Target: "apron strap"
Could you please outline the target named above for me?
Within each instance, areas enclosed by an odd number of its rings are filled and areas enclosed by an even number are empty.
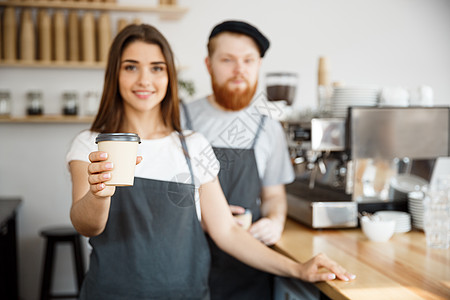
[[[253,141],[251,148],[253,149],[255,146],[260,133],[264,125],[264,123],[266,119],[267,116],[266,115],[262,115],[260,120],[258,128]]]
[[[183,149],[183,153],[185,157],[186,161],[188,165],[191,177],[191,183],[195,185],[194,179],[194,175],[192,167],[188,149],[186,141],[184,136],[182,132],[178,132],[181,144]]]
[[[184,101],[180,100],[180,103],[183,108],[184,113],[186,120],[186,125],[187,129],[192,130],[193,130],[193,128],[191,120],[186,104],[185,105]]]

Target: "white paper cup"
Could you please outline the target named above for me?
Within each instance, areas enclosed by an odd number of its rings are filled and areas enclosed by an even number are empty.
[[[103,151],[108,153],[108,158],[106,161],[113,163],[114,167],[111,173],[111,179],[104,184],[114,186],[132,186],[134,183],[134,177],[136,162],[138,144],[140,143],[140,139],[137,134],[129,133],[102,133],[97,136],[96,141],[99,151]]]
[[[247,208],[243,214],[233,214],[234,218],[240,222],[241,227],[247,230],[249,229],[252,223],[252,214],[250,210],[248,209]]]

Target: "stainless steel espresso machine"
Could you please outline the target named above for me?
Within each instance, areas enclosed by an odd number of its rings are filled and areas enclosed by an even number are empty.
[[[358,212],[373,212],[381,210],[396,210],[407,211],[407,192],[422,188],[430,179],[436,157],[449,156],[449,107],[380,107],[357,106],[349,107],[346,118],[318,118],[305,119],[298,122],[283,122],[288,138],[289,149],[296,172],[296,179],[294,183],[287,185],[288,201],[288,215],[293,218],[313,228],[341,228],[358,226]]]

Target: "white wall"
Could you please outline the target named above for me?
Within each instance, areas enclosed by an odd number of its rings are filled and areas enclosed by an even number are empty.
[[[225,0],[179,0],[180,4],[190,9],[179,21],[160,20],[157,16],[144,13],[113,13],[113,20],[122,17],[132,18],[137,17],[158,27],[172,44],[179,65],[184,67],[180,77],[194,80],[197,90],[196,96],[203,96],[210,92],[209,78],[203,63],[206,52],[206,42],[213,25],[226,19],[243,19],[254,24],[270,38],[272,44],[264,60],[262,74],[269,71],[295,71],[300,75],[298,96],[295,103],[298,108],[315,107],[318,57],[324,55],[329,56],[332,80],[350,83],[370,83],[385,86],[401,85],[407,87],[415,87],[422,84],[430,85],[435,91],[435,104],[450,105],[450,0],[300,0],[296,1],[280,0]],[[10,124],[0,123],[0,196],[19,196],[23,199],[18,218],[20,281],[20,293],[22,300],[38,299],[44,242],[38,235],[39,230],[48,225],[69,223],[70,191],[70,178],[64,163],[64,156],[73,136],[89,124]],[[60,95],[63,90],[76,89],[82,94],[90,90],[101,90],[103,72],[99,70],[25,69],[0,67],[0,89],[9,88],[13,95],[15,116],[24,114],[24,98],[26,90],[38,88],[44,91],[46,113],[59,112]],[[74,285],[68,249],[62,249],[54,289],[63,291],[72,290]],[[157,2],[143,0],[127,1],[121,3],[153,3]]]

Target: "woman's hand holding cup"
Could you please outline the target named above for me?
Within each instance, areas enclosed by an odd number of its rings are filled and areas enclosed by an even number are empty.
[[[108,157],[108,153],[101,151],[90,152],[89,158],[91,162],[88,167],[88,181],[90,185],[90,189],[93,195],[100,197],[109,197],[113,195],[115,191],[115,186],[107,186],[105,183],[111,179],[111,172],[114,168],[113,163],[106,161]]]
[[[89,175],[88,180],[91,187],[91,192],[96,196],[105,197],[109,197],[113,195],[115,191],[115,186],[105,184],[111,179],[111,173],[114,168],[113,162],[107,161],[108,157],[108,153],[101,151],[97,151],[90,153],[89,158],[91,162],[88,167],[88,173]],[[142,161],[142,156],[136,156],[136,165]]]

